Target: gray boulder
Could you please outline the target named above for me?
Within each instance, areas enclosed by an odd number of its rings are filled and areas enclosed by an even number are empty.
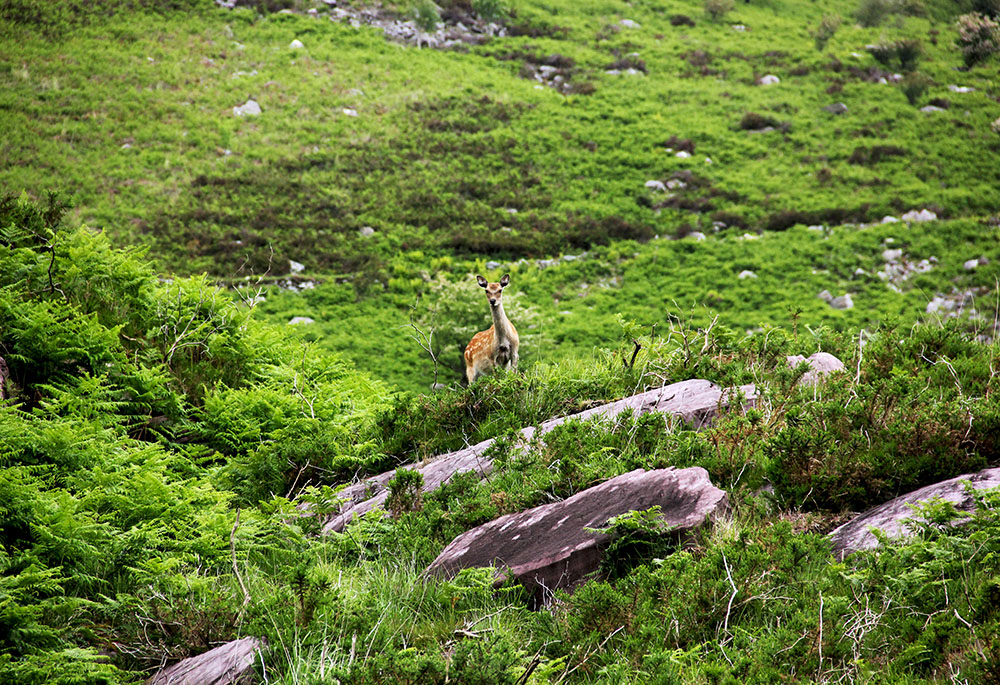
[[[848,110],[847,104],[840,102],[823,107],[822,109],[827,112],[832,114],[839,115],[847,112]]]
[[[146,685],[225,685],[254,682],[253,666],[263,645],[262,641],[252,637],[246,637],[220,646],[197,656],[188,658],[162,670],[146,681]]]
[[[854,308],[854,304],[850,294],[848,293],[832,299],[829,303],[832,308],[842,310]]]
[[[817,352],[806,358],[801,355],[787,356],[787,362],[790,367],[796,367],[804,361],[808,363],[810,368],[799,381],[799,385],[815,386],[822,377],[832,372],[844,370],[845,366],[838,358],[831,354],[824,352]]]
[[[699,467],[676,470],[672,468],[652,471],[637,469],[577,494],[563,501],[504,516],[462,534],[455,538],[428,567],[428,573],[440,577],[452,577],[464,568],[495,567],[495,585],[513,576],[530,590],[546,598],[553,590],[573,587],[599,567],[603,549],[610,540],[608,535],[587,530],[606,526],[611,518],[631,511],[660,506],[663,520],[673,535],[683,537],[726,510],[728,505],[727,494],[710,483],[707,471]]]
[[[974,474],[968,474],[925,487],[894,499],[864,513],[832,531],[828,537],[832,540],[835,557],[841,560],[854,552],[879,547],[879,542],[870,529],[879,529],[890,538],[904,537],[907,533],[906,522],[914,518],[913,505],[923,503],[937,497],[952,503],[961,511],[973,511],[975,504],[972,495],[967,492],[965,483],[978,490],[1000,487],[1000,468],[989,468]]]
[[[522,445],[568,421],[599,419],[613,420],[627,410],[631,410],[635,415],[656,412],[672,415],[692,428],[698,430],[711,424],[722,410],[734,402],[741,401],[747,406],[754,406],[757,396],[756,387],[752,384],[725,390],[706,380],[694,379],[658,388],[568,416],[551,419],[537,426],[524,427],[519,434]],[[421,464],[412,464],[402,467],[416,470],[423,475],[423,493],[431,492],[441,487],[457,474],[472,472],[483,478],[492,471],[492,459],[486,454],[495,440],[489,439],[457,451],[441,455]],[[344,500],[337,514],[323,524],[323,533],[341,532],[350,520],[375,508],[383,506],[388,495],[387,484],[395,475],[394,469],[341,490],[337,495]]]

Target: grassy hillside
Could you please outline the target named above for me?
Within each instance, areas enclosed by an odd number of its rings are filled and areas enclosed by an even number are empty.
[[[645,1],[598,0],[394,2],[381,7],[384,20],[425,16],[482,27],[478,13],[499,15],[505,35],[441,50],[389,42],[378,27],[352,24],[363,3],[258,0],[232,10],[202,0],[0,3],[0,683],[137,683],[166,663],[248,634],[268,640],[258,678],[279,683],[482,683],[991,682],[1000,668],[1000,501],[987,492],[961,527],[947,504],[924,507],[911,539],[835,563],[823,534],[852,514],[926,484],[1000,463],[997,321],[1000,265],[1000,82],[995,54],[969,64],[956,45],[956,14],[997,9],[989,0]],[[624,472],[700,465],[729,496],[732,513],[681,548],[667,544],[648,515],[610,523],[618,542],[590,583],[534,612],[516,584],[493,591],[488,571],[470,570],[447,582],[424,577],[423,568],[458,534],[501,515],[562,499]],[[521,427],[688,377],[759,386],[761,402],[699,434],[655,416],[563,426],[515,454],[510,436]],[[496,469],[487,481],[458,478],[440,490],[354,522],[341,534],[318,536],[319,514],[335,510],[340,486],[494,436]],[[521,370],[459,388],[460,350],[489,317],[473,274],[513,276],[504,303],[521,336]],[[815,389],[798,387],[786,354],[836,353],[849,369]],[[838,310],[826,301],[846,294],[854,307]],[[932,221],[894,221],[917,209]],[[235,115],[252,97],[260,115]]]

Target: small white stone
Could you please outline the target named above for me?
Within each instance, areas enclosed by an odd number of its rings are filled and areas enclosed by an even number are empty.
[[[233,110],[235,116],[256,116],[261,114],[262,112],[261,108],[257,102],[252,99],[248,99],[244,105],[234,107]]]
[[[701,232],[696,231],[688,234],[687,233],[687,237],[691,238],[697,241],[702,241],[706,240],[706,235]]]
[[[772,74],[768,74],[760,78],[758,82],[761,85],[772,85],[780,83],[780,80],[778,76]]]
[[[650,190],[666,192],[666,187],[662,181],[656,180],[650,180],[645,182],[645,187]]]
[[[757,275],[753,271],[747,270],[742,270],[738,275],[739,280],[749,279],[756,279]]]
[[[839,309],[849,309],[853,308],[854,304],[850,294],[848,293],[833,299],[829,303],[832,308]]]
[[[979,259],[977,258],[975,259],[971,259],[964,262],[963,265],[964,269],[969,271],[974,270],[979,266]]]
[[[293,260],[289,260],[290,271],[295,274],[300,273],[305,269],[304,264],[298,262]]]
[[[362,237],[369,237],[373,235],[375,231],[372,227],[368,226],[363,226],[359,231],[359,235]]]
[[[300,49],[304,48],[304,44],[298,39],[294,39],[289,45],[289,49]]]
[[[974,92],[976,88],[964,86],[960,86],[953,84],[948,85],[948,89],[952,92],[957,93],[965,93]]]
[[[314,319],[309,317],[297,316],[288,321],[288,325],[306,325],[315,323]]]
[[[674,155],[678,158],[685,159],[691,157],[690,153],[684,150],[680,150],[682,151],[679,151]]]
[[[632,29],[636,29],[640,28],[640,24],[639,24],[633,20],[629,19],[624,19],[620,21],[620,25],[626,28]]]
[[[891,215],[887,215],[882,218],[881,223],[883,224],[892,223],[896,223],[900,221],[899,219]]]
[[[343,108],[342,111],[344,115],[352,117],[357,117],[358,115],[357,111],[353,109],[349,108]]]
[[[742,24],[734,24],[736,25],[732,25],[732,29],[739,32],[742,32],[747,30],[746,26]]]
[[[705,160],[705,164],[711,165],[713,162],[713,161],[710,157],[706,157]]]

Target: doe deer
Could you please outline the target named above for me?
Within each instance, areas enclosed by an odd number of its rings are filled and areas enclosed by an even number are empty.
[[[476,277],[479,285],[486,290],[493,322],[490,329],[477,333],[471,340],[464,352],[467,379],[470,384],[499,366],[509,369],[517,369],[519,338],[516,330],[505,314],[502,302],[502,291],[510,282],[509,274],[505,274],[498,283],[490,283],[480,275]]]

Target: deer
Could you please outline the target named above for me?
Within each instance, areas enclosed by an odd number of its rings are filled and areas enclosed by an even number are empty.
[[[510,282],[510,274],[505,274],[498,283],[490,283],[481,275],[475,276],[479,285],[485,289],[491,312],[493,324],[488,330],[482,331],[473,336],[464,353],[467,381],[471,384],[498,366],[508,369],[515,370],[517,366],[519,341],[517,331],[505,314],[502,302],[502,291]]]

